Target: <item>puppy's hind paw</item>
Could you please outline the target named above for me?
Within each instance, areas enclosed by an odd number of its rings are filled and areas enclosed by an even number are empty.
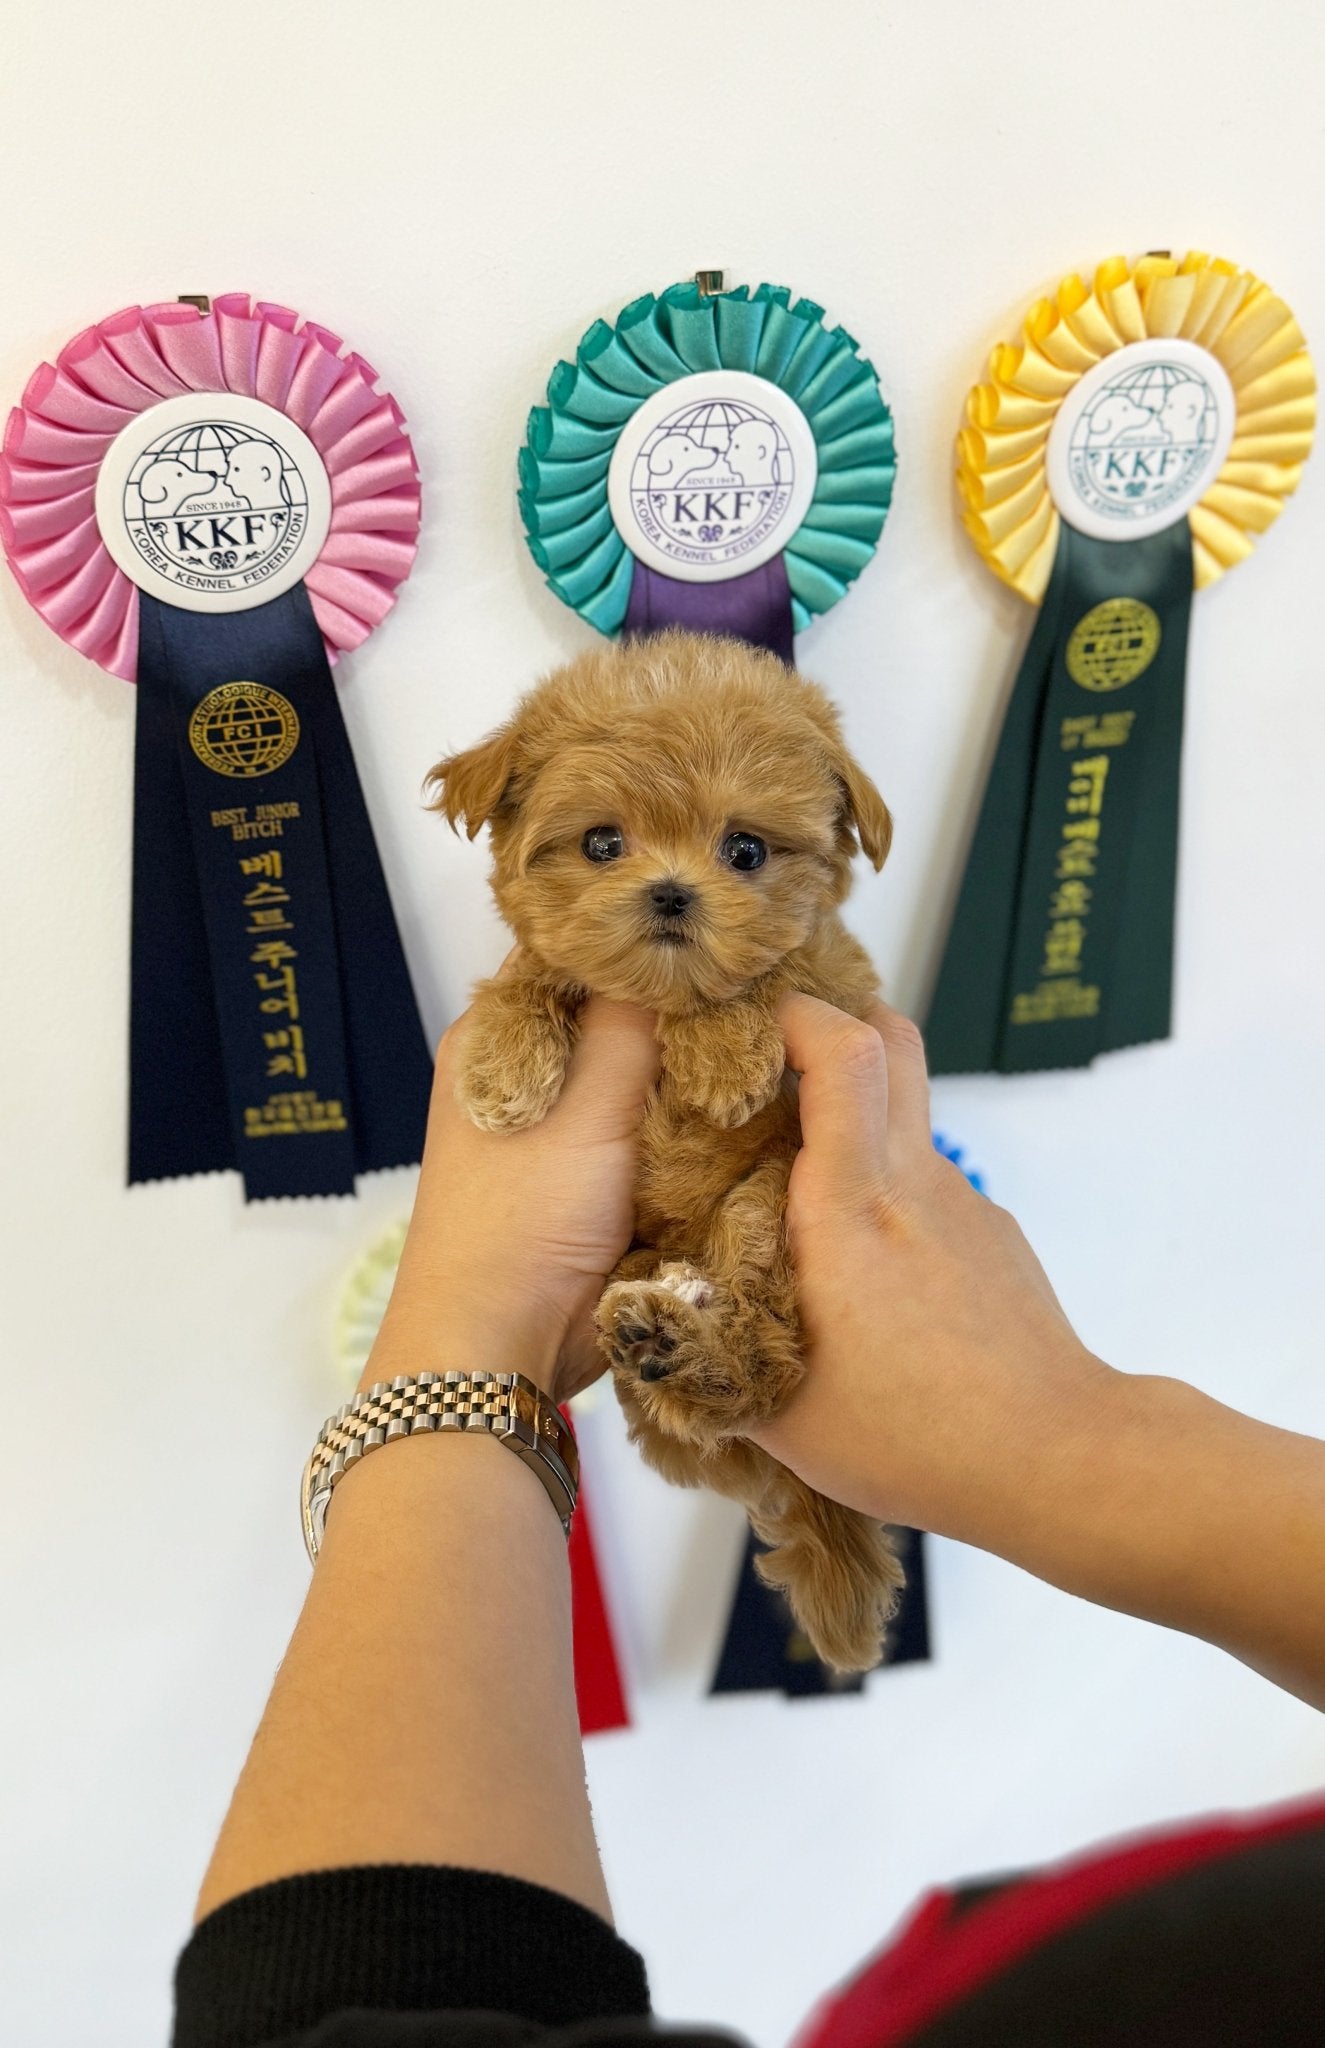
[[[699,1446],[715,1443],[727,1432],[738,1401],[738,1382],[724,1359],[718,1332],[726,1295],[692,1267],[680,1262],[665,1264],[653,1279],[617,1282],[601,1297],[595,1316],[601,1347],[612,1364],[627,1410],[642,1409],[665,1436]]]
[[[652,1385],[690,1362],[693,1353],[703,1345],[704,1311],[714,1290],[694,1269],[682,1264],[663,1265],[654,1279],[619,1282],[607,1288],[599,1303],[595,1318],[604,1349],[614,1368],[632,1373]]]

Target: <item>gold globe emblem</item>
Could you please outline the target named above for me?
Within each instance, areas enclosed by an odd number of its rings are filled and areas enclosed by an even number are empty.
[[[195,708],[189,724],[189,741],[196,756],[209,770],[228,777],[253,778],[272,773],[290,758],[300,739],[299,721],[293,705],[280,693],[250,680],[222,684],[207,694]]]
[[[1161,627],[1158,616],[1147,604],[1130,598],[1114,598],[1097,605],[1080,620],[1071,634],[1065,656],[1069,675],[1079,686],[1096,691],[1112,691],[1132,682],[1149,667],[1160,645]]]

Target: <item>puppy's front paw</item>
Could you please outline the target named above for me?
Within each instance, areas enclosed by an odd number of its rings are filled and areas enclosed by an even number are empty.
[[[706,1020],[702,1026],[682,1019],[672,1025],[665,1047],[664,1064],[684,1102],[722,1130],[742,1126],[777,1095],[785,1067],[785,1049],[781,1036],[766,1017],[735,1010],[718,1019]]]
[[[455,1085],[456,1099],[475,1124],[487,1130],[515,1131],[538,1123],[554,1105],[563,1084],[570,1053],[569,1037],[538,1019],[502,1020],[494,1030],[482,1031],[476,1026],[462,1055]]]
[[[617,1282],[605,1289],[595,1314],[601,1347],[613,1366],[619,1389],[628,1405],[642,1409],[668,1437],[703,1447],[730,1435],[743,1408],[740,1375],[724,1351],[721,1324],[730,1302],[724,1290],[686,1263],[664,1263],[654,1279]]]

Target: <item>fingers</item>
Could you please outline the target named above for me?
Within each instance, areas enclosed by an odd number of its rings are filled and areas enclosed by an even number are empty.
[[[800,1108],[804,1149],[856,1183],[881,1176],[890,1163],[894,1168],[931,1152],[928,1087],[922,1040],[914,1024],[880,1002],[860,1021],[810,996],[796,994],[785,997],[777,1010],[790,1066],[800,1074]]]
[[[596,1130],[626,1128],[636,1120],[659,1071],[661,1056],[653,1013],[636,1006],[591,995],[579,1013],[577,1037],[562,1095],[553,1114],[566,1120],[582,1119]]]
[[[888,1134],[890,1155],[894,1162],[928,1156],[933,1146],[929,1081],[923,1039],[917,1025],[897,1011],[879,1001],[868,1014],[868,1021],[883,1040],[888,1068]]]
[[[798,993],[782,998],[777,1014],[791,1068],[801,1075],[799,1094],[803,1149],[846,1185],[860,1186],[880,1178],[885,1168],[885,1142],[888,1112],[888,1063],[880,1032],[815,998]]]

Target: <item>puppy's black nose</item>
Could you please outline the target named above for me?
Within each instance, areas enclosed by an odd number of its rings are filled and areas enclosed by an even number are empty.
[[[656,911],[665,916],[682,916],[694,900],[694,892],[673,879],[667,879],[653,884],[649,890],[649,900]]]

